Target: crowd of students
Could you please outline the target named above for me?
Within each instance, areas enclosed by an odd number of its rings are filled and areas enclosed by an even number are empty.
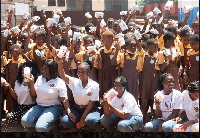
[[[145,23],[143,27],[129,20],[137,13],[133,10],[129,10],[126,16],[122,15],[120,20],[116,20],[109,18],[106,25],[102,23],[103,17],[97,18],[97,25],[92,25],[92,19],[89,17],[83,32],[82,27],[66,23],[62,13],[52,12],[52,17],[59,15],[59,23],[54,22],[49,26],[46,21],[46,15],[42,10],[40,16],[43,20],[45,24],[39,26],[33,25],[37,21],[33,19],[26,25],[27,19],[23,19],[18,32],[11,28],[10,24],[13,11],[8,9],[9,17],[5,28],[2,32],[1,39],[1,108],[2,117],[4,114],[4,101],[6,101],[6,109],[8,112],[3,131],[10,132],[14,123],[20,120],[23,127],[35,127],[36,131],[41,132],[49,132],[55,125],[61,116],[60,125],[66,128],[76,127],[81,128],[87,125],[91,130],[95,130],[102,124],[105,129],[109,131],[132,132],[138,131],[151,132],[171,132],[175,131],[198,132],[199,116],[199,20],[193,19],[191,28],[186,26],[190,13],[187,13],[184,21],[177,25],[172,20],[165,26],[162,21],[169,15],[169,10],[165,10],[163,15],[154,13],[150,22],[146,15],[144,18]],[[27,78],[24,74],[24,69],[29,66],[31,75]],[[152,114],[150,122],[146,118],[149,107],[151,107]],[[111,98],[106,97],[110,89],[117,93]],[[59,51],[61,47],[67,50],[64,55],[58,56]],[[162,101],[157,100],[158,94],[164,97]],[[121,22],[127,24],[126,30],[121,26]],[[8,31],[7,37],[4,33]],[[177,128],[177,124],[182,124],[178,127]]]

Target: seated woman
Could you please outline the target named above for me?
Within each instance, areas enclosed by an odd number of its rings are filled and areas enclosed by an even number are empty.
[[[136,131],[142,127],[143,121],[143,116],[141,111],[137,104],[137,103],[133,95],[128,92],[128,83],[126,78],[122,76],[115,78],[114,86],[114,90],[119,94],[109,101],[106,97],[105,99],[105,93],[103,97],[104,101],[103,107],[104,109],[104,113],[101,117],[100,121],[103,126],[109,131],[115,131],[115,130],[117,126],[117,130],[121,132],[132,132]]]
[[[66,110],[68,110],[69,104],[67,97],[67,89],[65,83],[62,79],[58,77],[58,67],[57,62],[51,59],[48,59],[43,63],[42,68],[42,75],[38,77],[38,78],[35,84],[35,88],[33,81],[34,78],[33,75],[30,79],[30,83],[32,87],[31,91],[33,92],[34,96],[38,96],[37,97],[36,99],[37,105],[33,106],[22,118],[21,120],[22,126],[27,127],[35,127],[36,131],[39,132],[49,132],[54,126],[54,122],[56,122],[59,118],[62,112],[62,109],[61,100]]]
[[[83,62],[78,66],[78,70],[77,72],[78,78],[72,77],[64,73],[62,61],[64,60],[61,58],[56,57],[56,58],[58,65],[58,71],[61,78],[67,83],[69,87],[72,91],[75,103],[73,108],[68,110],[66,115],[64,115],[60,122],[61,125],[65,128],[69,128],[74,127],[77,123],[80,124],[80,128],[84,127],[86,124],[90,129],[94,130],[99,126],[98,121],[99,123],[100,117],[100,113],[99,109],[95,106],[95,102],[100,100],[99,99],[99,84],[89,78],[89,72],[91,68],[91,65],[87,62]]]
[[[187,90],[183,91],[182,96],[182,102],[183,110],[184,110],[181,115],[180,118],[177,118],[177,122],[180,122],[186,115],[189,120],[190,121],[185,122],[179,127],[182,133],[183,132],[199,132],[199,81],[194,81],[189,84]]]
[[[2,86],[8,87],[11,95],[17,101],[19,105],[18,108],[15,109],[8,113],[6,118],[5,125],[3,128],[3,131],[6,132],[11,132],[13,127],[13,125],[15,125],[20,121],[22,117],[35,103],[35,98],[36,98],[32,92],[30,91],[31,87],[30,82],[26,81],[25,80],[23,76],[24,76],[24,69],[25,67],[29,67],[31,70],[31,72],[30,72],[34,77],[34,83],[35,83],[37,79],[39,74],[39,70],[37,66],[37,65],[32,62],[25,62],[19,66],[17,73],[15,85],[13,90],[11,86],[8,82],[1,82]]]
[[[144,128],[144,132],[163,132],[161,131],[168,132],[173,132],[173,128],[176,124],[176,120],[175,122],[176,117],[178,117],[179,113],[182,108],[181,92],[177,90],[173,89],[174,85],[174,79],[172,75],[168,73],[163,73],[165,74],[162,74],[158,81],[158,90],[159,90],[154,96],[154,100],[153,109],[155,110],[154,113],[154,120],[145,124]],[[180,124],[186,121],[187,119],[188,118],[184,118],[180,123]],[[162,99],[158,97],[163,97],[163,101]]]

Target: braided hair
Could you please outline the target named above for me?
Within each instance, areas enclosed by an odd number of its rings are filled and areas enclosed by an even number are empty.
[[[166,73],[162,74],[158,80],[157,86],[159,91],[164,90],[164,87],[162,83],[163,83],[166,78],[166,77],[171,76],[173,76],[169,73]]]
[[[128,86],[128,82],[127,78],[123,76],[120,76],[116,78],[115,81],[120,81],[120,82],[123,88],[124,86],[128,92],[129,91]]]

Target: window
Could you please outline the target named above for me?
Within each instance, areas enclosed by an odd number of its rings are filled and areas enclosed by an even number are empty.
[[[84,11],[91,11],[92,9],[92,0],[84,0]]]
[[[48,6],[56,6],[56,1],[54,0],[48,0]]]
[[[57,3],[58,7],[65,7],[65,0],[57,0]]]
[[[128,11],[128,0],[105,0],[104,3],[105,7],[105,11]]]
[[[74,0],[66,0],[67,6],[67,11],[75,11],[75,5]]]

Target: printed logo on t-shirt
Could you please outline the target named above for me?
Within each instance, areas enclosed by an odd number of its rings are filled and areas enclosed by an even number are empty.
[[[50,87],[55,87],[55,85],[54,84],[50,84]]]
[[[195,112],[199,112],[199,107],[194,107]]]
[[[91,96],[92,94],[92,92],[86,92],[86,95]]]

